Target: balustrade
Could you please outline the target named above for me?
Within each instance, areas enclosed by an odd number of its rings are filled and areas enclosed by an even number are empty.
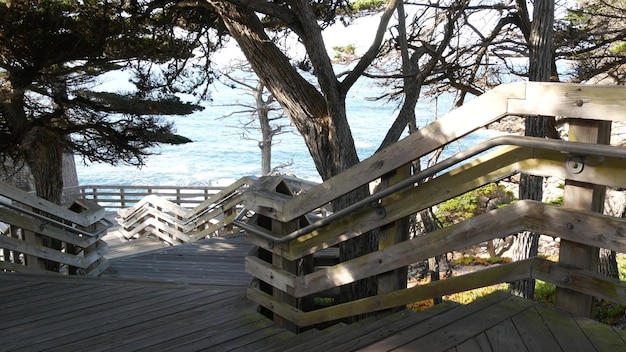
[[[379,312],[421,300],[494,284],[536,278],[558,285],[559,308],[581,314],[580,302],[593,295],[626,305],[626,286],[623,282],[598,275],[592,261],[585,262],[566,245],[561,248],[561,256],[570,258],[560,263],[534,258],[407,289],[402,282],[405,266],[432,257],[526,230],[561,238],[563,243],[573,243],[576,251],[588,253],[585,258],[596,257],[598,247],[626,253],[626,223],[624,219],[601,215],[596,204],[603,187],[626,188],[626,148],[601,144],[605,139],[592,136],[606,135],[606,125],[613,121],[626,121],[626,88],[618,87],[541,83],[508,84],[498,87],[346,171],[298,196],[294,196],[287,185],[278,177],[263,179],[243,194],[245,206],[256,214],[249,222],[236,221],[236,225],[246,230],[247,238],[259,248],[246,259],[246,270],[258,281],[248,289],[248,295],[279,323],[296,331],[306,327],[368,313]],[[565,206],[557,207],[532,201],[523,201],[411,239],[405,238],[403,224],[407,217],[478,187],[519,174],[560,177],[566,185]],[[570,142],[526,137],[500,137],[471,148],[413,175],[407,174],[407,167],[429,153],[505,116],[538,115],[569,116]],[[379,234],[379,250],[329,266],[316,266],[316,258],[321,252],[373,230]],[[379,278],[378,294],[353,301],[329,301],[327,308],[312,304],[341,287],[372,276]],[[359,187],[366,186],[380,178],[388,184],[370,197],[322,218],[308,216],[312,210],[329,204],[339,197]],[[473,161],[467,158],[486,151],[484,155]],[[598,133],[597,124],[605,127]],[[587,189],[595,190],[587,196]]]

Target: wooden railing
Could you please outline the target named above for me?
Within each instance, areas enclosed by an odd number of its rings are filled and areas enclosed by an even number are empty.
[[[442,295],[499,283],[537,278],[557,285],[557,307],[583,315],[591,295],[626,304],[626,286],[623,282],[598,275],[594,261],[582,260],[596,256],[598,247],[626,253],[626,220],[599,214],[604,186],[626,188],[626,148],[605,145],[609,121],[626,121],[626,87],[617,87],[540,83],[517,83],[498,87],[339,175],[297,196],[292,195],[287,184],[279,178],[264,178],[244,193],[244,205],[256,214],[247,222],[236,222],[237,226],[245,229],[249,240],[257,246],[257,250],[246,258],[246,270],[258,281],[248,289],[248,297],[262,306],[278,323],[297,331],[301,328],[361,314],[375,312]],[[565,206],[557,207],[533,201],[523,201],[411,239],[396,235],[406,217],[481,186],[519,173],[562,178],[565,185]],[[561,238],[560,263],[535,258],[411,288],[406,288],[406,273],[402,268],[425,259],[493,239],[508,236],[522,230],[528,230]],[[475,130],[509,115],[569,116],[569,142],[525,137],[502,137],[471,148],[414,175],[406,175],[407,165],[435,150]],[[314,256],[339,244],[376,229],[380,232],[379,251],[323,268],[313,266]],[[373,276],[377,276],[379,290],[375,296],[314,309],[311,301],[331,290]],[[308,216],[311,211],[379,178],[390,186],[370,197],[321,219]],[[468,158],[484,151],[490,152],[471,163]]]
[[[176,190],[176,200],[169,200],[161,194],[152,193],[144,197],[131,207],[118,210],[118,221],[121,226],[120,233],[128,239],[152,235],[171,245],[195,241],[204,238],[220,235],[226,235],[240,230],[233,227],[233,222],[237,216],[243,217],[246,212],[242,207],[243,200],[242,195],[249,187],[257,181],[257,177],[244,177],[229,186],[221,188],[207,197],[208,190],[204,190],[205,199],[192,208],[182,206],[190,202],[189,197],[182,203],[183,195],[195,197],[196,202],[198,196],[191,192],[184,192],[179,189]],[[312,187],[315,183],[290,177],[284,177],[293,189],[304,190]]]
[[[131,207],[141,201],[144,197],[154,195],[162,198],[183,207],[190,208],[197,206],[214,195],[221,191],[225,187],[211,186],[142,186],[106,185],[82,185],[75,187],[69,187],[64,189],[64,195],[67,203],[71,203],[75,199],[79,198],[93,200],[106,209],[118,209]]]
[[[0,234],[0,271],[8,271],[34,273],[49,273],[96,276],[109,267],[103,254],[106,250],[106,244],[101,239],[111,224],[104,218],[105,210],[93,202],[85,200],[77,200],[68,207],[62,207],[0,182]]]

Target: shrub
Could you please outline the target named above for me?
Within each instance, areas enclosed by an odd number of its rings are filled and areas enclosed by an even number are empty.
[[[501,185],[495,184],[489,184],[451,199],[440,204],[436,213],[437,219],[444,227],[456,223],[466,220],[472,217],[486,212],[490,210],[504,206],[511,203],[515,200],[514,194]]]

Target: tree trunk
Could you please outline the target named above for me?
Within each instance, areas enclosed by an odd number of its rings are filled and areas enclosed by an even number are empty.
[[[230,34],[237,42],[255,72],[262,82],[271,92],[303,137],[318,171],[323,180],[327,180],[359,162],[354,141],[347,120],[345,105],[345,93],[337,81],[325,48],[319,27],[308,3],[297,1],[291,5],[300,9],[298,13],[299,24],[306,34],[302,38],[315,67],[315,71],[323,94],[301,76],[285,56],[266,34],[261,23],[254,12],[241,6],[237,6],[226,1],[210,1],[211,5],[220,13]],[[351,259],[376,250],[378,246],[376,234],[370,233],[342,243],[340,247],[340,257],[342,261]],[[370,278],[342,287],[341,299],[350,301],[375,294],[377,285],[375,278]],[[333,203],[334,209],[339,210],[369,195],[368,187],[362,187],[341,197]]]
[[[346,116],[344,94],[324,91],[324,96],[310,83],[303,78],[291,64],[287,58],[265,33],[262,25],[253,11],[223,1],[212,1],[212,5],[222,16],[231,36],[236,40],[251,66],[264,85],[269,89],[303,137],[318,171],[324,181],[359,162],[358,157]],[[323,46],[318,50],[325,50]]]
[[[534,2],[533,18],[529,40],[530,55],[529,60],[529,81],[549,81],[552,73],[553,45],[554,0],[538,0]],[[538,254],[539,234],[526,231],[518,234],[514,240],[513,249],[513,260],[523,260]],[[519,194],[520,199],[542,200],[543,192],[543,177],[522,174],[520,179]],[[550,117],[541,116],[539,117],[526,117],[525,136],[547,137],[550,126]],[[533,298],[535,281],[531,279],[513,283],[508,287],[512,293],[529,299]]]
[[[22,143],[26,156],[26,161],[32,173],[36,190],[38,196],[56,204],[60,204],[63,188],[63,178],[62,167],[63,161],[62,142],[57,135],[43,127],[33,127],[24,137]],[[50,238],[46,236],[41,236],[42,245],[58,251],[62,249],[62,243],[58,240]],[[53,261],[43,260],[43,264],[46,270],[58,272],[60,267],[58,263]]]
[[[612,278],[619,279],[619,271],[617,263],[616,252],[605,248],[600,248],[599,255],[598,269],[599,273]]]
[[[263,93],[265,89],[264,85],[259,81],[255,88],[253,90],[253,94],[257,111],[262,141],[258,143],[261,150],[261,171],[262,175],[269,175],[271,171],[271,163],[273,132],[270,124],[269,115],[269,103],[263,99]]]

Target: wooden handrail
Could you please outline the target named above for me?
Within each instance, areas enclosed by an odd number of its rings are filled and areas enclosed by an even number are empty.
[[[324,308],[306,312],[285,303],[277,301],[270,295],[252,286],[248,288],[248,297],[254,301],[265,307],[270,307],[275,313],[285,317],[298,326],[304,327],[348,317],[358,314],[370,313],[437,297],[487,286],[533,278],[540,279],[557,286],[575,288],[592,295],[626,305],[626,284],[617,280],[606,277],[593,272],[564,266],[545,259],[535,257],[525,260],[496,266],[475,272],[384,294],[369,297]]]
[[[130,208],[118,210],[121,235],[129,239],[139,236],[154,235],[169,244],[175,244],[194,241],[217,234],[226,234],[235,231],[232,227],[237,212],[242,209],[243,193],[246,189],[256,183],[257,177],[245,176],[228,186],[221,188],[203,201],[190,209],[155,194],[145,196]],[[287,181],[292,188],[306,190],[317,184],[312,182],[287,176],[282,177]]]
[[[571,210],[548,205],[535,201],[523,200],[511,205],[476,216],[469,221],[461,222],[366,255],[300,276],[293,275],[255,257],[246,257],[246,271],[263,281],[269,283],[295,297],[302,297],[323,291],[418,262],[436,255],[447,253],[525,230],[539,231],[548,235],[558,235],[562,238],[594,246],[599,246],[620,252],[626,252],[626,238],[618,234],[626,227],[626,220],[598,214]],[[576,223],[574,227],[566,225]],[[567,233],[561,230],[567,228]]]
[[[8,231],[0,236],[0,247],[2,251],[1,270],[36,273],[61,273],[76,274],[94,276],[99,275],[108,265],[103,255],[107,245],[101,240],[110,224],[104,217],[105,211],[96,204],[85,200],[76,201],[68,208],[54,204],[4,183],[0,182],[0,222],[10,225]],[[58,246],[44,246],[44,238],[50,238],[61,242]]]
[[[523,201],[410,240],[384,246],[377,251],[324,268],[313,269],[310,259],[312,255],[375,229],[383,227],[473,189],[521,173],[542,176],[553,176],[581,184],[626,187],[626,148],[518,137],[518,145],[503,146],[471,162],[466,162],[468,152],[445,164],[446,173],[439,175],[444,163],[400,181],[382,192],[323,219],[310,221],[304,215],[344,194],[391,172],[462,136],[508,115],[536,115],[555,114],[577,119],[584,118],[609,121],[626,121],[626,88],[543,83],[518,83],[502,86],[480,97],[339,175],[295,197],[286,191],[279,178],[262,179],[244,194],[246,206],[257,213],[253,220],[241,225],[248,233],[247,239],[258,247],[258,254],[246,257],[246,271],[265,284],[248,289],[248,297],[278,315],[277,323],[286,320],[300,327],[394,307],[422,299],[490,284],[539,277],[560,286],[626,303],[625,286],[622,282],[600,277],[590,271],[536,259],[513,264],[470,276],[430,284],[424,288],[402,289],[313,311],[303,311],[303,302],[327,291],[372,276],[390,272],[424,259],[525,230],[535,231],[585,245],[626,252],[626,220],[585,211],[554,207],[531,201]],[[568,271],[567,275],[556,276],[549,272],[549,267],[560,273]],[[426,177],[436,176],[425,182],[420,182]]]
[[[311,189],[307,193],[289,200],[278,209],[276,219],[284,222],[288,222],[329,203],[336,198],[369,183],[402,166],[420,158],[437,149],[461,138],[506,116],[534,115],[563,116],[609,121],[626,121],[626,98],[626,87],[534,82],[522,82],[501,85],[476,98],[374,155],[351,168]]]
[[[521,173],[542,176],[552,176],[609,186],[626,187],[626,179],[623,175],[626,168],[626,148],[617,149],[607,146],[593,146],[595,157],[590,157],[584,171],[579,173],[568,170],[567,165],[570,155],[562,152],[572,148],[573,143],[553,141],[551,150],[544,150],[523,146],[505,146],[473,161],[465,164],[433,179],[422,187],[411,187],[378,200],[369,202],[370,206],[354,212],[317,230],[310,231],[290,242],[288,251],[281,247],[274,249],[273,244],[262,237],[256,241],[254,235],[249,236],[250,241],[270,251],[277,251],[288,260],[295,260],[337,244],[347,239],[355,237],[381,226],[418,212],[484,185]],[[581,148],[576,148],[578,155],[583,156],[584,144],[576,144]],[[253,235],[252,225],[248,224],[245,228]],[[517,137],[521,140],[528,140],[528,137]],[[622,158],[608,155],[622,155]],[[381,218],[381,210],[385,218]]]
[[[225,188],[220,186],[162,186],[140,185],[81,185],[74,187],[66,187],[64,191],[66,202],[70,202],[78,197],[95,201],[99,203],[103,208],[110,209],[119,209],[131,207],[135,205],[143,198],[150,195],[155,195],[168,200],[171,202],[187,208],[194,207]]]

